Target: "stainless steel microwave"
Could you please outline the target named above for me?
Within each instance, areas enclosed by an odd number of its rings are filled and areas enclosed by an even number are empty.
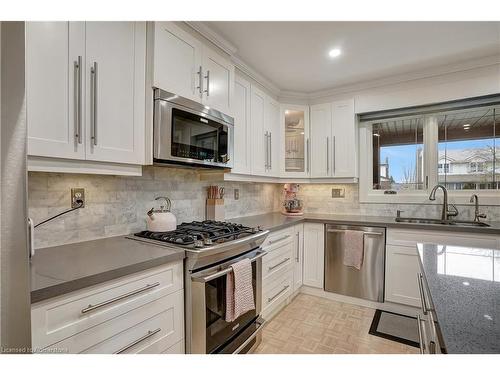
[[[153,160],[155,164],[177,164],[209,168],[232,168],[233,162],[234,122],[233,118],[207,106],[159,89],[155,89],[154,96]]]

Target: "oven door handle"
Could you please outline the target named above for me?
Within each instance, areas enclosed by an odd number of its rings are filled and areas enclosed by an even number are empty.
[[[230,266],[220,271],[201,277],[194,277],[192,276],[191,278],[193,282],[198,282],[205,283],[222,276],[227,274],[232,271],[232,267]],[[261,258],[268,253],[266,251],[262,251],[252,258],[250,258],[250,261],[253,262]]]

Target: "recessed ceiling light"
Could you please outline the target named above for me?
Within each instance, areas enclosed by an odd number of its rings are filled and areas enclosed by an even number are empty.
[[[332,58],[338,57],[341,53],[341,50],[339,48],[335,48],[329,51],[329,56]]]

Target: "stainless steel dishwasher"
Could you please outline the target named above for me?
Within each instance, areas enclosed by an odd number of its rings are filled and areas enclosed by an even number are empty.
[[[348,225],[326,225],[325,258],[324,266],[325,270],[324,289],[327,291],[349,296],[381,302],[384,301],[385,236],[385,228]],[[346,230],[353,230],[363,232],[364,254],[363,261],[360,271],[353,267],[345,266],[343,262],[345,242],[344,239]]]

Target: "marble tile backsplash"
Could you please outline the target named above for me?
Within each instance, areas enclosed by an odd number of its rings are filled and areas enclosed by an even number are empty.
[[[404,211],[403,216],[424,217],[432,217],[439,218],[441,213],[441,204],[386,204],[364,203],[359,203],[358,184],[352,184],[339,185],[329,184],[304,184],[300,186],[299,198],[304,200],[305,212],[312,213],[347,214],[379,216],[388,216],[395,217],[397,209]],[[500,206],[481,206],[481,211],[487,214],[487,221],[500,221]],[[474,207],[470,205],[456,205],[459,209],[459,214],[458,219],[471,220],[474,218]],[[331,188],[345,188],[345,198],[331,198]]]
[[[70,188],[75,187],[85,188],[86,206],[39,227],[35,232],[35,247],[39,248],[126,234],[145,229],[146,225],[146,213],[152,206],[154,198],[158,196],[168,196],[172,202],[172,212],[176,215],[178,222],[197,220],[204,220],[205,213],[206,186],[213,184],[224,186],[226,191],[225,202],[226,220],[235,217],[261,214],[280,210],[281,185],[264,183],[243,183],[216,181],[201,181],[196,170],[155,167],[144,167],[142,177],[135,177],[29,172],[28,181],[28,200],[29,214],[35,223],[69,208],[70,202]],[[234,201],[234,189],[239,189],[240,199]]]
[[[86,207],[59,218],[36,229],[35,236],[35,247],[39,248],[126,234],[145,229],[146,225],[146,213],[152,206],[154,198],[161,195],[168,196],[172,202],[172,210],[179,222],[205,219],[205,209],[206,187],[211,184],[217,184],[226,188],[225,205],[226,219],[275,212],[281,210],[282,184],[216,181],[203,181],[196,170],[155,167],[144,167],[142,177],[132,177],[30,172],[28,179],[28,197],[29,215],[37,223],[68,208],[70,203],[70,188],[75,187],[85,188],[86,198]],[[359,203],[358,184],[301,184],[299,198],[303,200],[306,213],[348,214],[395,217],[397,209],[405,211],[403,216],[439,217],[442,205],[430,204],[375,204]],[[481,211],[487,214],[489,221],[500,221],[500,206],[482,206]],[[474,215],[474,207],[465,205],[459,207],[459,219],[470,220]],[[331,198],[331,190],[335,187],[345,188],[345,198]],[[240,200],[234,200],[234,189],[240,189]]]

